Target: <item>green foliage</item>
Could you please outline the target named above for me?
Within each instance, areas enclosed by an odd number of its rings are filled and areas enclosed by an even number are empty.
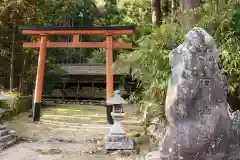
[[[143,119],[147,123],[154,117],[159,116],[164,118],[164,104],[166,93],[167,84],[170,74],[168,56],[172,49],[183,42],[187,30],[181,25],[167,21],[164,22],[166,23],[156,29],[152,29],[151,35],[149,32],[148,26],[143,24],[139,27],[134,40],[136,46],[132,52],[122,53],[119,57],[118,63],[124,66],[132,68],[133,77],[139,80],[139,85],[142,89],[141,95],[138,95],[141,100],[140,111]],[[221,61],[220,65],[223,72],[227,75],[229,82],[229,94],[237,98],[240,94],[239,79],[240,73],[238,68],[240,67],[239,54],[240,49],[238,44],[239,40],[239,25],[237,25],[239,20],[239,8],[237,2],[222,5],[214,6],[210,3],[206,3],[199,8],[191,11],[193,13],[185,13],[183,14],[193,15],[198,18],[198,22],[195,26],[206,28],[210,34],[212,34],[219,48]]]
[[[170,74],[170,71],[168,59],[168,55],[175,45],[180,43],[184,37],[184,33],[181,28],[178,24],[164,24],[159,28],[155,30],[149,35],[144,36],[137,41],[139,45],[133,52],[126,54],[121,54],[119,58],[118,63],[125,64],[122,66],[131,67],[133,76],[140,81],[139,87],[144,88],[140,96],[142,100],[140,110],[144,117],[147,117],[147,113],[152,116],[152,113],[156,113],[164,117],[164,104],[168,79]]]
[[[120,11],[124,18],[123,19],[120,23],[120,24],[135,25],[140,26],[140,27],[144,25],[144,26],[151,25],[151,1],[149,0],[128,0],[130,1],[124,0],[118,0],[118,7]]]
[[[0,118],[4,119],[8,119],[13,117],[22,112],[25,112],[32,107],[32,97],[30,96],[21,96],[21,94],[16,92],[17,93],[5,93],[5,95],[9,96],[9,99],[4,101],[0,101],[0,109],[3,109],[4,111],[4,112],[0,114]]]
[[[67,72],[58,65],[47,65],[46,70],[48,71],[45,73],[44,86],[44,91],[46,94],[51,93],[51,92],[54,88],[54,84],[57,82],[59,83],[64,82],[64,77],[62,76],[66,75]]]
[[[10,66],[14,63],[14,86],[24,93],[32,92],[34,86],[37,66],[38,54],[38,50],[32,49],[23,50],[22,44],[24,37],[19,29],[15,34],[15,39],[13,39],[13,24],[16,24],[18,28],[20,25],[41,26],[91,26],[96,18],[100,16],[98,12],[99,12],[93,0],[83,0],[79,1],[71,0],[64,1],[52,0],[41,0],[37,1],[33,0],[9,0],[0,2],[0,20],[2,25],[0,27],[0,41],[1,39],[0,48],[0,83],[3,88],[9,88]],[[64,63],[85,63],[92,50],[80,49],[49,49],[47,56],[47,64]],[[61,74],[55,75],[52,72],[53,68],[46,67],[45,84],[43,85],[50,89],[53,83],[52,79],[55,77],[59,79],[61,78]],[[54,36],[56,37],[49,36],[49,41],[71,41],[70,36]],[[81,38],[82,41],[95,41],[84,34]],[[39,37],[33,37],[33,41],[39,40]],[[13,57],[11,55],[14,47],[15,53]],[[30,41],[32,40],[28,37],[24,40]],[[14,43],[16,46],[12,47]]]
[[[214,11],[211,5],[206,5],[199,10],[198,14],[201,15],[201,20],[198,25],[206,28],[213,36],[218,46],[220,54],[220,65],[221,69],[228,79],[229,87],[229,91],[228,102],[230,103],[231,107],[235,109],[239,108],[240,98],[239,100],[240,90],[239,80],[240,74],[239,69],[240,65],[239,58],[240,58],[239,54],[240,49],[238,44],[240,39],[239,35],[240,26],[239,28],[240,8],[239,2],[235,1],[230,2],[226,6],[226,4],[219,5],[217,11],[218,12]]]
[[[31,19],[34,14],[34,5],[36,4],[36,0],[3,0],[5,1],[0,1],[0,21],[2,25],[6,25],[7,24],[13,20],[17,21],[17,23],[23,23]]]
[[[94,50],[92,53],[92,58],[91,59],[92,63],[101,64],[105,64],[106,62],[106,49],[96,49],[98,50]]]
[[[92,26],[96,17],[98,16],[98,11],[93,0],[87,0],[75,1],[69,0],[65,1],[47,0],[40,0],[37,4],[39,16],[37,20],[33,21],[33,25],[50,26]],[[92,50],[80,49],[74,49],[69,48],[65,49],[49,49],[48,54],[51,58],[51,63],[83,63],[87,60],[84,59],[89,56]],[[71,41],[71,36],[53,36],[48,38],[52,41]],[[84,35],[81,36],[81,41],[92,41],[91,37]]]

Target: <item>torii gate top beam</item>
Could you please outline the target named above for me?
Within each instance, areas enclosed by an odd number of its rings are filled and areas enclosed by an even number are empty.
[[[43,35],[72,35],[73,37],[72,42],[51,42],[47,41],[46,47],[49,48],[106,48],[106,41],[104,42],[83,42],[79,41],[79,36],[82,35],[102,35],[106,36],[108,35],[112,36],[119,35],[130,35],[134,33],[135,29],[135,27],[131,26],[109,26],[105,27],[101,26],[79,27],[33,27],[26,26],[22,27],[21,26],[22,33],[25,35],[32,35],[30,36],[38,35],[42,36]],[[132,43],[130,42],[121,43],[119,42],[113,42],[113,48],[132,48]],[[24,48],[40,48],[40,41],[36,41],[38,42],[24,42]]]
[[[19,28],[23,31],[22,33],[26,35],[38,35],[42,34],[55,35],[68,35],[72,34],[85,35],[104,35],[108,34],[117,35],[130,35],[134,33],[135,29],[135,27],[133,26],[103,26],[93,26],[75,27],[38,27],[24,26]]]

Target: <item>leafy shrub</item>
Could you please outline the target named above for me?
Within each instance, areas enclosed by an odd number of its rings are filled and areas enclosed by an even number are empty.
[[[176,24],[164,24],[159,28],[155,30],[149,35],[144,36],[138,40],[139,47],[135,48],[133,52],[120,55],[118,62],[123,66],[132,68],[132,74],[134,78],[139,80],[139,87],[143,88],[143,89],[140,95],[141,99],[139,109],[140,107],[139,113],[143,116],[142,118],[148,121],[153,117],[158,116],[162,116],[164,119],[164,105],[166,93],[167,86],[167,82],[170,74],[170,69],[168,60],[168,56],[173,47],[180,43],[184,39],[184,34],[183,30],[180,25]]]
[[[156,29],[152,29],[152,33],[147,35],[138,30],[137,34],[141,33],[142,37],[136,35],[136,37],[140,37],[133,43],[138,44],[134,51],[129,53],[122,53],[119,57],[118,63],[121,63],[121,66],[130,67],[132,68],[132,75],[139,81],[139,85],[142,89],[142,93],[138,95],[141,99],[139,108],[140,108],[139,112],[145,121],[149,122],[151,118],[156,116],[164,118],[164,104],[166,93],[167,84],[170,74],[170,69],[168,59],[169,54],[173,48],[183,42],[187,30],[179,24],[167,22]],[[240,92],[239,80],[240,74],[239,70],[240,66],[239,55],[240,48],[239,47],[239,32],[240,28],[237,24],[238,24],[240,13],[239,5],[232,3],[227,4],[229,5],[219,6],[218,11],[214,10],[212,5],[204,5],[203,7],[193,11],[199,21],[195,26],[202,27],[206,29],[214,38],[218,46],[221,60],[220,65],[223,73],[227,75],[229,82],[229,94],[240,102],[238,99]],[[236,8],[232,8],[235,4]]]
[[[14,93],[16,94],[7,94],[9,97],[9,99],[4,101],[0,101],[0,108],[1,108],[6,111],[0,116],[0,117],[4,119],[8,119],[22,112],[24,112],[31,108],[32,104],[32,96],[21,96],[20,94]]]

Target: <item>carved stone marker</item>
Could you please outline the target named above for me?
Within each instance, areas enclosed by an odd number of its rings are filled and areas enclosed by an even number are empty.
[[[145,159],[150,160],[160,160],[164,159],[173,160],[181,159],[186,160],[204,160],[208,159],[215,160],[220,160],[225,158],[228,147],[229,131],[231,127],[231,121],[227,109],[228,105],[226,99],[226,78],[221,72],[218,65],[219,58],[217,48],[212,36],[210,36],[203,28],[194,28],[187,33],[185,42],[171,52],[170,59],[172,74],[169,81],[165,107],[165,113],[169,124],[166,129],[166,132],[159,144],[160,151],[151,153],[146,155]]]
[[[134,146],[133,145],[133,141],[128,137],[127,137],[125,132],[121,124],[122,119],[123,120],[125,113],[124,115],[123,108],[122,104],[127,104],[127,102],[122,98],[121,97],[118,90],[116,92],[115,90],[114,97],[111,99],[107,100],[107,104],[109,105],[113,105],[114,109],[112,113],[111,114],[114,120],[114,124],[113,125],[110,129],[110,131],[106,137],[105,136],[105,141],[104,145],[105,147],[105,151],[114,150],[133,150]]]
[[[234,112],[229,112],[231,120],[232,120],[232,122],[231,135],[229,140],[230,146],[229,144],[228,155],[227,160],[235,160],[239,159],[240,155],[240,137],[239,139],[240,135],[240,111],[238,110]],[[230,108],[229,109],[230,111]]]

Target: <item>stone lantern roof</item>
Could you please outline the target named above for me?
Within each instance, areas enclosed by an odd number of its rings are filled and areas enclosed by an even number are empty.
[[[127,100],[126,102],[120,95],[120,91],[118,90],[117,89],[114,93],[114,96],[110,99],[108,99],[106,103],[108,104],[106,105],[110,105],[123,104],[127,104]]]

